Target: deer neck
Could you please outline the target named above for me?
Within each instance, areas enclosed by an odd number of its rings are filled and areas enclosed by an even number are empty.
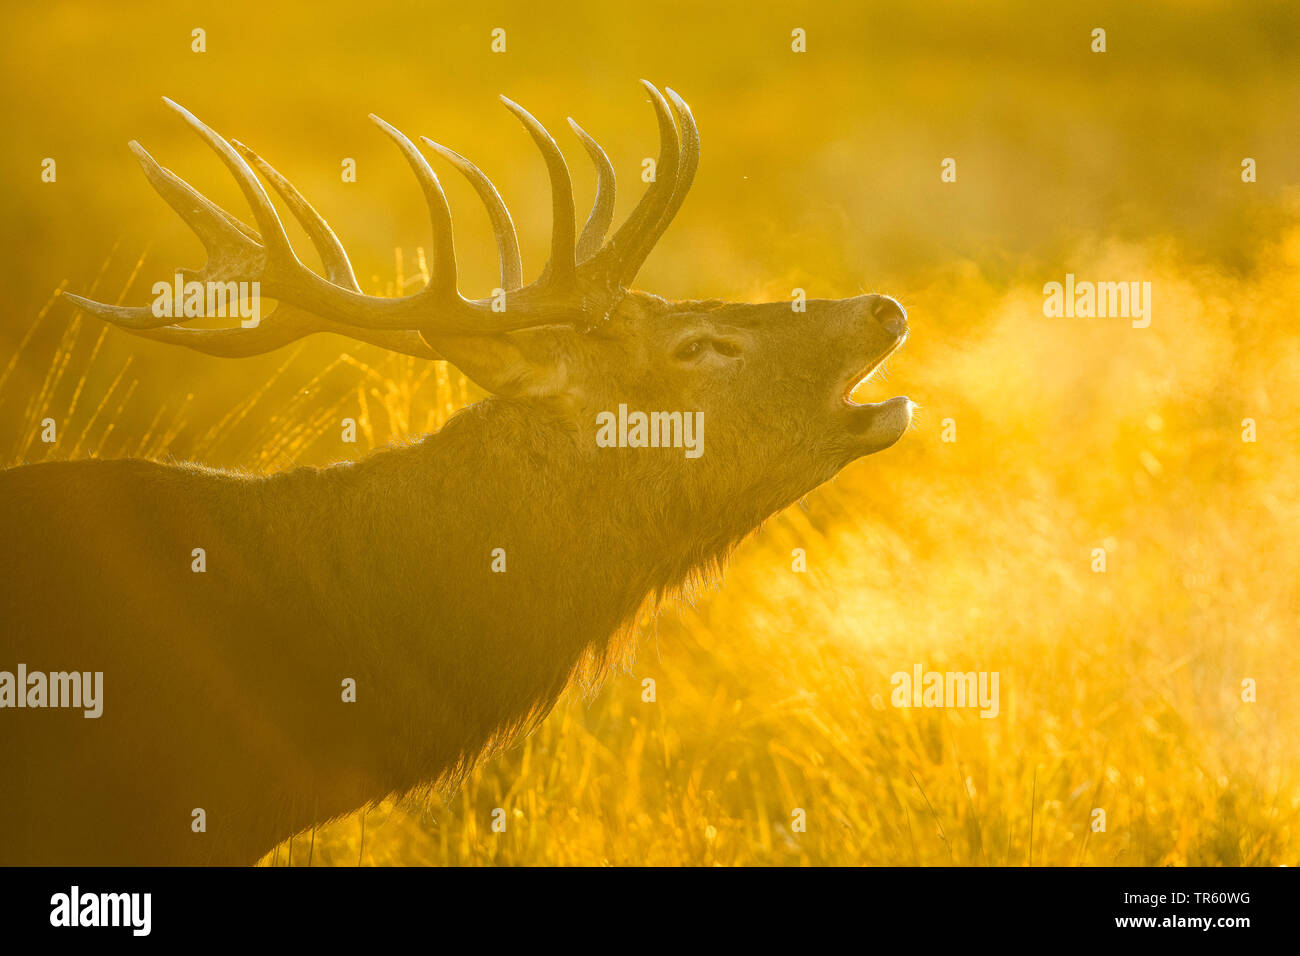
[[[690,468],[645,471],[638,456],[663,452],[588,449],[570,421],[558,414],[551,418],[507,402],[486,400],[455,415],[441,431],[408,446],[376,454],[349,469],[353,511],[373,536],[381,526],[392,533],[367,542],[369,560],[386,564],[411,595],[436,594],[452,605],[490,595],[536,608],[574,604],[597,632],[612,630],[653,594],[671,592],[702,567],[713,565],[764,516],[742,512],[682,479]],[[430,616],[439,617],[440,607],[429,607]],[[593,632],[581,627],[584,640]]]
[[[583,452],[571,426],[491,400],[459,412],[439,433],[352,464],[287,474],[290,495],[303,506],[302,528],[285,540],[313,542],[301,550],[300,565],[313,621],[329,628],[329,635],[311,638],[323,680],[357,679],[358,696],[368,694],[376,709],[351,758],[373,791],[395,792],[448,775],[545,714],[577,673],[595,681],[624,648],[639,608],[682,583],[695,568],[715,565],[732,534],[703,538],[694,517],[676,514],[680,491],[649,486],[629,489],[609,458]],[[413,743],[377,751],[363,744],[386,734]],[[330,739],[329,760],[339,764],[338,745]]]

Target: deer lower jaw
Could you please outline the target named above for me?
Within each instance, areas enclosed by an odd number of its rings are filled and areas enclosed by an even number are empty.
[[[907,397],[898,396],[876,404],[859,404],[846,400],[848,419],[846,429],[854,438],[853,446],[857,454],[870,454],[888,447],[898,441],[906,431],[911,422],[914,405]]]

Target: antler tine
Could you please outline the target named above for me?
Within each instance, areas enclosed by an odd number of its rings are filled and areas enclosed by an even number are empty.
[[[393,139],[405,157],[420,183],[428,205],[433,232],[434,263],[432,275],[425,291],[438,298],[445,300],[459,297],[456,286],[456,267],[450,209],[444,192],[433,170],[418,149],[406,136],[371,112],[368,117]]]
[[[356,292],[361,291],[348,255],[333,230],[291,182],[250,148],[237,140],[232,140],[231,144],[272,186],[302,226],[321,258],[327,277],[332,282]]]
[[[577,260],[581,263],[598,252],[613,217],[616,195],[616,178],[612,163],[602,147],[575,121],[570,117],[568,123],[585,148],[597,172],[597,190],[591,211],[577,243],[576,254]]]
[[[519,289],[523,284],[522,265],[518,240],[513,221],[505,204],[494,184],[474,163],[452,150],[421,135],[422,142],[447,160],[466,177],[487,209],[497,243],[499,255],[501,288],[508,292]]]
[[[677,180],[681,159],[678,135],[672,110],[660,92],[645,79],[642,84],[648,93],[658,121],[661,144],[655,179],[630,215],[609,240],[595,258],[596,263],[609,270],[609,275],[620,288],[628,286],[652,247],[644,243],[648,234],[653,232],[671,203]]]
[[[221,248],[232,229],[241,235],[261,244],[261,237],[259,233],[221,207],[210,201],[187,182],[156,161],[138,141],[132,140],[127,145],[139,162],[150,184],[203,242],[206,249]]]
[[[700,143],[698,129],[688,105],[669,87],[664,89],[681,129],[681,144],[676,179],[670,199],[654,226],[646,230],[634,257],[632,276],[648,256],[681,207],[692,184],[699,163]]]
[[[150,307],[123,307],[88,299],[63,290],[60,295],[77,307],[115,325],[130,331],[153,329],[174,322],[171,317],[156,317]]]
[[[547,287],[566,288],[572,284],[576,276],[575,209],[571,179],[563,154],[545,127],[526,110],[505,96],[500,96],[501,101],[523,124],[542,153],[546,163],[552,191],[553,219],[551,257],[539,283]]]
[[[163,101],[180,116],[219,156],[233,175],[250,205],[260,231],[260,240],[267,250],[269,261],[279,258],[286,265],[298,263],[278,215],[265,191],[251,169],[227,141],[186,109],[165,96]]]

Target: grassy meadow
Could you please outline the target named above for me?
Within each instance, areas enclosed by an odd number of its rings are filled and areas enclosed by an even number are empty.
[[[222,361],[135,339],[51,297],[56,287],[140,305],[154,280],[201,261],[202,249],[147,187],[124,143],[136,137],[162,162],[240,216],[246,208],[216,160],[158,102],[168,94],[225,134],[246,141],[297,183],[345,241],[366,292],[393,292],[418,280],[428,228],[416,188],[400,158],[364,119],[369,111],[467,154],[495,179],[515,216],[530,277],[545,259],[549,211],[542,160],[493,97],[503,91],[537,113],[567,151],[581,208],[595,182],[562,117],[572,114],[608,148],[620,174],[620,217],[636,202],[640,158],[654,151],[654,125],[636,79],[671,85],[693,105],[705,145],[697,186],[636,285],[666,295],[762,300],[888,291],[908,308],[913,336],[867,399],[905,393],[920,405],[913,430],[893,449],[854,464],[741,545],[722,584],[643,623],[636,661],[593,692],[574,687],[533,735],[485,763],[457,790],[377,806],[277,848],[266,865],[444,864],[935,865],[1296,865],[1300,856],[1300,327],[1300,13],[1292,4],[1204,2],[1041,7],[1032,3],[692,5],[611,10],[592,2],[552,15],[526,5],[326,4],[305,23],[286,12],[193,2],[168,9],[62,2],[15,12],[0,71],[13,136],[1,157],[6,320],[0,324],[0,466],[52,458],[150,456],[264,471],[345,459],[338,420],[357,417],[361,445],[375,448],[434,429],[477,394],[456,370],[322,335],[254,360]],[[1153,320],[1044,317],[1042,285],[1065,277],[1152,283]],[[1000,712],[892,707],[890,675],[924,669],[1000,673]],[[483,295],[495,283],[492,235],[471,189],[448,174],[465,295]],[[508,29],[509,53],[487,51],[494,26]],[[191,27],[208,29],[208,53],[189,52]],[[343,156],[358,159],[358,183],[339,181]],[[808,30],[808,53],[790,52],[791,28]],[[1091,53],[1089,32],[1106,27],[1108,52]],[[58,182],[39,181],[45,156],[58,159]],[[44,417],[60,423],[57,443],[40,442]],[[1241,182],[1242,158],[1257,160],[1258,182]],[[943,158],[956,158],[957,182],[939,181]],[[806,550],[807,572],[792,571],[792,549]]]

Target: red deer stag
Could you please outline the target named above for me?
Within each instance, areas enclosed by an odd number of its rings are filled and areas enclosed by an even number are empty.
[[[0,473],[0,681],[0,864],[250,864],[285,838],[394,794],[447,783],[542,719],[575,676],[595,677],[626,647],[638,610],[719,567],[731,548],[761,523],[862,457],[895,444],[911,421],[907,398],[858,405],[848,393],[906,339],[905,311],[886,295],[762,304],[666,300],[628,287],[685,199],[700,157],[697,128],[685,101],[646,84],[662,138],[656,176],[626,221],[604,242],[615,202],[614,170],[602,147],[570,119],[599,176],[594,206],[579,235],[567,162],[549,132],[523,108],[504,99],[546,159],[554,212],[549,261],[537,281],[524,286],[515,228],[497,189],[472,162],[427,138],[422,142],[467,177],[488,209],[499,249],[501,289],[494,298],[467,301],[458,291],[450,211],[438,179],[419,149],[397,129],[371,116],[403,153],[423,191],[434,229],[431,279],[417,294],[395,298],[364,295],[334,232],[285,177],[244,145],[227,140],[172,101],[167,104],[222,158],[252,208],[256,230],[214,204],[131,142],[149,182],[202,240],[210,258],[192,281],[257,283],[279,305],[254,328],[194,329],[145,308],[116,307],[68,295],[77,306],[137,335],[224,357],[260,354],[317,331],[336,332],[401,353],[452,363],[491,396],[455,414],[437,434],[351,462],[259,476],[149,460],[85,460],[32,464]],[[324,263],[324,278],[299,261],[257,172],[301,223]],[[75,671],[89,684],[101,672],[97,719],[50,705],[75,694]],[[677,447],[654,447],[630,410],[650,412]],[[677,439],[696,421],[693,451]],[[195,548],[205,550],[204,573],[193,570]]]

